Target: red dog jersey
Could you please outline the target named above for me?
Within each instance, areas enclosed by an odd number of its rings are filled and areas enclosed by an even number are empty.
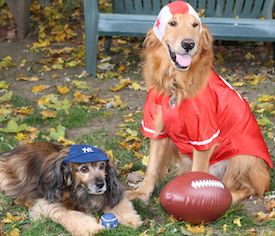
[[[224,80],[213,71],[206,87],[198,93],[196,97],[182,101],[181,103],[173,106],[170,101],[172,97],[159,94],[152,89],[148,92],[144,108],[144,115],[142,123],[142,132],[144,136],[155,139],[169,137],[175,144],[182,154],[186,154],[192,157],[192,152],[193,148],[200,150],[206,150],[210,148],[215,144],[218,144],[210,160],[210,165],[222,160],[227,159],[237,155],[252,155],[260,158],[266,161],[270,168],[272,168],[272,161],[260,130],[247,102]],[[162,106],[162,112],[164,127],[164,132],[158,133],[154,130],[154,121],[158,106]]]

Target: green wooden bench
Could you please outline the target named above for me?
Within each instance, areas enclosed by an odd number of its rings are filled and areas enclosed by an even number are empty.
[[[272,19],[274,0],[187,0],[198,12],[201,8],[205,10],[205,17],[202,18],[202,22],[207,25],[216,40],[247,41],[268,41],[273,42],[273,47],[275,44],[275,19]],[[164,0],[112,0],[113,6],[113,12],[110,14],[99,12],[98,7],[98,1],[94,0],[84,0],[84,7],[86,42],[86,68],[87,72],[94,76],[96,72],[96,68],[98,41],[98,36],[144,36],[150,27],[152,27],[158,13],[162,7],[172,1]]]

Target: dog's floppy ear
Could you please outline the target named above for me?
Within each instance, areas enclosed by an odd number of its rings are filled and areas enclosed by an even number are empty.
[[[107,193],[106,191],[108,204],[111,207],[115,206],[122,198],[123,194],[122,186],[118,180],[117,176],[117,172],[110,162],[110,161],[107,162],[106,171],[106,177],[107,189]]]
[[[146,48],[151,47],[155,45],[159,42],[159,39],[158,39],[153,31],[152,27],[147,33],[147,34],[143,43],[143,48]]]
[[[40,191],[44,194],[46,199],[50,202],[58,201],[61,197],[61,193],[64,188],[64,187],[68,186],[72,184],[72,174],[70,165],[63,162],[64,158],[57,158],[59,159],[51,160],[43,170],[43,173],[41,173],[39,184]]]
[[[212,51],[213,38],[207,27],[204,25],[202,25],[201,40],[202,45],[201,45],[204,50],[208,50],[211,49]]]

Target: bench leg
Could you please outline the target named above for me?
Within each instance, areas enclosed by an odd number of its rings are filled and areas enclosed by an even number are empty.
[[[86,62],[86,70],[90,75],[95,76],[96,72],[97,51],[98,45],[98,21],[99,15],[97,1],[92,0],[84,0],[84,8],[85,30],[85,40]]]
[[[105,39],[104,48],[104,52],[106,55],[110,55],[110,49],[112,41],[112,37],[110,36],[106,36]]]
[[[29,8],[30,4],[30,0],[19,0],[21,1],[15,0],[7,0],[7,3],[10,10],[15,19],[15,20],[17,27],[18,36],[21,40],[22,39],[25,37],[29,30],[29,24],[30,12]]]

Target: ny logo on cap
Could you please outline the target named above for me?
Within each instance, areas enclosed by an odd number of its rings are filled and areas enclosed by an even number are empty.
[[[85,147],[83,148],[82,149],[83,153],[87,153],[94,152],[94,150],[90,147]]]

